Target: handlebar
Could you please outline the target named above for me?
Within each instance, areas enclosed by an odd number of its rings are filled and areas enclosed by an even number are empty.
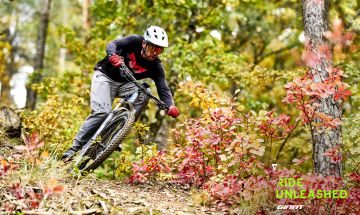
[[[119,69],[120,69],[120,71],[124,73],[141,91],[148,96],[150,96],[148,97],[154,101],[154,102],[158,107],[160,109],[167,111],[169,110],[169,106],[168,106],[163,102],[157,98],[157,97],[153,95],[141,84],[140,84],[132,74],[128,67],[123,63],[122,63]]]

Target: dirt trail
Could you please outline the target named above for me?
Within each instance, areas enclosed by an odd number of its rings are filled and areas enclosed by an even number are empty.
[[[71,180],[66,182],[66,189],[60,194],[55,195],[46,203],[47,211],[51,211],[56,214],[62,214],[66,213],[71,214],[172,214],[224,214],[214,209],[199,205],[193,201],[188,192],[180,189],[158,185],[131,185],[120,182],[108,181],[93,179],[83,179],[79,181]]]

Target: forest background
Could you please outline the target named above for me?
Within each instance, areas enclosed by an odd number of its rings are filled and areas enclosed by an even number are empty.
[[[19,183],[18,190],[40,182],[49,182],[53,188],[50,193],[63,190],[52,179],[61,180],[64,176],[55,171],[61,165],[57,161],[63,152],[71,145],[72,140],[89,111],[89,94],[91,77],[95,63],[104,57],[106,44],[113,39],[132,34],[142,34],[148,25],[159,25],[167,31],[171,45],[161,56],[168,82],[181,115],[176,119],[170,119],[153,104],[149,105],[130,135],[123,143],[124,151],[114,153],[93,175],[102,179],[126,180],[132,183],[169,182],[198,188],[203,204],[216,204],[235,213],[266,213],[274,210],[274,206],[284,202],[275,198],[276,185],[280,177],[305,178],[307,189],[345,189],[350,191],[349,199],[289,200],[286,204],[305,204],[309,213],[355,213],[359,208],[360,115],[359,111],[359,39],[356,35],[360,30],[360,2],[356,0],[306,1],[261,1],[255,0],[233,1],[201,1],[187,0],[175,1],[161,0],[117,1],[95,0],[73,1],[27,0],[11,1],[1,0],[0,55],[1,105],[16,108],[26,103],[16,103],[11,89],[24,73],[28,74],[27,86],[33,94],[28,100],[26,108],[17,110],[21,115],[23,125],[22,138],[10,138],[1,132],[2,143],[9,143],[18,147],[1,149],[1,177],[10,184],[1,188],[8,191],[19,175],[28,175],[27,179]],[[336,78],[334,86],[314,84],[313,76],[309,76],[314,58],[308,51],[304,30],[303,7],[306,2],[312,2],[316,5],[325,5],[326,23],[329,27],[324,36],[332,66],[328,76]],[[341,166],[340,176],[334,172],[321,174],[314,165],[316,139],[313,134],[318,127],[329,131],[335,128],[341,131],[340,142],[327,148],[321,156],[331,165]],[[340,105],[342,113],[340,118],[317,114],[314,98],[330,97]],[[46,194],[43,188],[43,194],[34,205],[26,201],[26,207],[38,207]],[[290,97],[304,92],[302,99]],[[277,164],[276,171],[272,168],[272,164]]]

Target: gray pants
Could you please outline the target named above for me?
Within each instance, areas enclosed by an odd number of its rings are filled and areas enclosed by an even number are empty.
[[[146,95],[140,91],[136,85],[132,82],[128,83],[123,83],[115,82],[108,77],[104,74],[99,71],[95,70],[92,78],[91,89],[90,101],[91,105],[91,114],[87,117],[85,121],[76,135],[74,139],[74,144],[76,144],[75,141],[76,141],[82,145],[86,144],[91,138],[106,118],[112,109],[112,104],[115,98],[116,97],[125,98],[129,98],[134,92],[139,91],[139,96],[135,101],[134,106],[135,110],[137,110],[147,103],[148,99]]]

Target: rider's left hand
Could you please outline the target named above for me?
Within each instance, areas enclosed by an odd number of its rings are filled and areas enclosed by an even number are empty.
[[[180,112],[176,106],[170,106],[169,110],[165,113],[174,118],[175,118],[179,116]]]

